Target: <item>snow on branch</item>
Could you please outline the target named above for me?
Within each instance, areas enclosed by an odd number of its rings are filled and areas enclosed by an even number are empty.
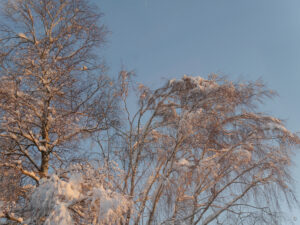
[[[15,169],[19,171],[23,174],[32,178],[36,181],[38,182],[40,179],[33,171],[29,171],[23,168],[20,164],[6,163],[0,163],[0,166],[7,167]]]

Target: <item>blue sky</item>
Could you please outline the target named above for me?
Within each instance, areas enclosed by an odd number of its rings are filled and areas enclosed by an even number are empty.
[[[101,53],[105,58],[109,66],[111,74],[116,74],[123,64],[127,69],[136,71],[138,81],[142,82],[152,87],[157,87],[168,78],[180,77],[184,74],[205,76],[210,73],[216,73],[227,76],[231,79],[255,80],[261,78],[267,83],[268,87],[277,91],[280,95],[276,99],[267,101],[262,110],[287,121],[288,128],[294,132],[300,131],[300,0],[101,0],[96,3],[104,14],[102,20],[108,27],[111,32],[108,37],[108,43]],[[297,189],[300,190],[300,166],[296,166],[292,168],[297,183]],[[300,224],[300,211],[296,210],[292,215],[299,217],[296,224]],[[300,163],[300,152],[295,159],[295,165]]]

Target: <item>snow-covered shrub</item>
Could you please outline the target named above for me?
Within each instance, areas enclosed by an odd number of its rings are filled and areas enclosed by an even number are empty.
[[[25,222],[27,224],[35,224],[54,225],[58,224],[62,225],[79,224],[118,224],[122,221],[124,221],[124,215],[131,207],[131,203],[126,197],[114,190],[113,182],[109,180],[109,176],[100,169],[96,169],[89,165],[86,165],[83,169],[78,165],[74,165],[70,171],[61,171],[61,173],[52,175],[47,180],[46,178],[42,179],[39,186],[35,188],[31,196],[30,202],[28,207],[30,212],[28,218]]]

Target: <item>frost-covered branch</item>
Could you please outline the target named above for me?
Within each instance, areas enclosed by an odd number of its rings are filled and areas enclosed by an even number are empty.
[[[127,221],[133,221],[137,225],[145,218],[148,224],[156,223],[171,224],[176,221],[191,224],[202,223],[206,224],[249,211],[248,217],[249,221],[259,213],[260,209],[268,208],[272,213],[262,215],[265,221],[279,222],[279,217],[270,216],[279,211],[277,201],[271,193],[277,192],[276,187],[280,188],[282,196],[286,197],[286,201],[293,201],[294,197],[292,193],[283,187],[289,186],[290,178],[288,168],[290,162],[291,146],[296,146],[300,143],[298,137],[287,130],[279,119],[255,111],[254,105],[263,98],[272,96],[272,92],[267,90],[261,82],[238,83],[230,82],[216,76],[206,78],[185,76],[180,80],[173,79],[161,88],[152,91],[142,85],[137,88],[140,95],[138,113],[126,113],[129,109],[124,109],[126,115],[135,115],[127,120],[127,132],[119,128],[115,130],[123,142],[123,148],[115,148],[114,157],[122,164],[125,172],[123,193],[129,193],[136,205],[137,213],[127,213]],[[122,101],[127,101],[129,81],[123,81],[123,90]],[[252,199],[249,196],[265,199],[265,201]],[[245,205],[236,207],[248,201],[252,207]],[[258,191],[258,187],[263,187],[265,192]]]
[[[15,216],[14,214],[6,212],[1,212],[0,210],[0,218],[2,218],[7,219],[7,220],[16,222],[21,223],[23,222],[23,218]]]

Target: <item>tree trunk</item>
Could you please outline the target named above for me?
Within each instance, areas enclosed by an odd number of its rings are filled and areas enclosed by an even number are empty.
[[[40,178],[43,178],[48,176],[49,159],[49,154],[46,152],[42,152],[41,162],[40,171]]]

